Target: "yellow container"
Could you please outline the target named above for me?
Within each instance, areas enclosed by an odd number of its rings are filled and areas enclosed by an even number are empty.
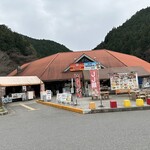
[[[96,109],[96,106],[95,102],[90,102],[89,105],[89,109]]]
[[[131,107],[131,104],[130,100],[124,100],[124,107]]]
[[[136,99],[136,106],[144,106],[144,102],[143,99]]]

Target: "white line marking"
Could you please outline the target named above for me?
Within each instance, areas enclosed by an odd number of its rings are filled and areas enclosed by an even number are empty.
[[[30,110],[36,110],[36,109],[28,106],[24,104],[19,104],[22,106]]]

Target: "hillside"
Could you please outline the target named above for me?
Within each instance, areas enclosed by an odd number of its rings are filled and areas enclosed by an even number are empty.
[[[27,42],[31,43],[35,50],[36,50],[38,58],[44,57],[50,55],[60,52],[64,52],[71,51],[63,45],[60,45],[60,44],[53,41],[47,40],[43,40],[45,39],[41,40],[35,39],[27,37],[24,37],[29,41]]]
[[[113,28],[106,36],[104,41],[102,42],[96,47],[93,49],[104,49],[102,48],[108,49],[119,52],[129,54],[134,55],[147,61],[150,62],[150,7],[147,8],[140,11],[139,11],[123,24],[120,26],[116,28]]]
[[[28,37],[11,31],[8,27],[4,25],[0,25],[0,62],[1,60],[0,67],[0,75],[6,75],[12,71],[13,70],[17,68],[17,66],[21,65],[27,62],[35,60],[39,58],[54,54],[60,52],[66,52],[70,51],[68,48],[63,45],[60,44],[53,41],[47,40],[39,40],[31,38]]]

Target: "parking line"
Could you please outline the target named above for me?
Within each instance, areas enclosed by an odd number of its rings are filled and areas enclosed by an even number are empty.
[[[22,106],[30,110],[36,110],[36,109],[28,106],[24,104],[19,104]]]

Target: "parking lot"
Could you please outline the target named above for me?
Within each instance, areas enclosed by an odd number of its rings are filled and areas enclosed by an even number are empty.
[[[141,111],[116,112],[114,113],[101,113],[84,115],[55,108],[43,105],[36,103],[33,99],[33,101],[20,102],[10,103],[7,107],[9,111],[8,115],[0,116],[0,123],[1,121],[0,130],[0,141],[2,150],[13,150],[11,149],[20,150],[27,150],[31,149],[40,150],[53,150],[51,149],[60,150],[64,149],[75,150],[95,150],[99,149],[108,150],[113,150],[120,149],[125,150],[129,149],[136,150],[150,150],[150,144],[149,140],[150,136],[150,129],[149,125],[150,123],[149,110]]]

